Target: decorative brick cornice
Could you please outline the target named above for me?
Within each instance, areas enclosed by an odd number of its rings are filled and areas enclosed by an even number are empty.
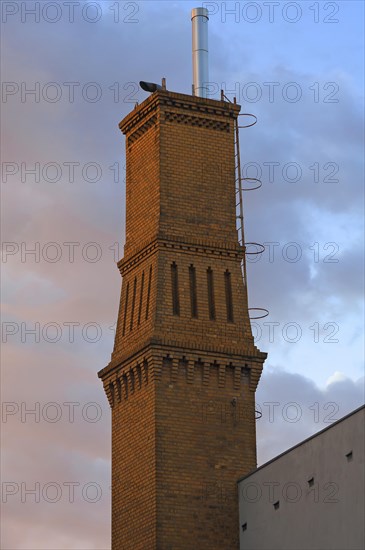
[[[134,132],[129,135],[127,139],[127,146],[129,146],[133,143],[139,138],[148,130],[156,124],[157,120],[157,116],[155,115],[151,115],[147,120],[143,119],[143,123],[138,126],[134,131]]]
[[[125,275],[130,269],[134,268],[142,261],[147,257],[155,253],[159,249],[159,244],[157,240],[150,243],[141,250],[135,254],[126,256],[117,263],[117,265],[122,275]]]
[[[193,255],[222,257],[232,259],[242,259],[243,255],[243,251],[238,242],[236,243],[230,243],[199,239],[194,239],[190,237],[188,242],[177,237],[172,240],[157,238],[151,243],[149,242],[144,248],[133,254],[129,254],[119,261],[117,265],[122,275],[126,274],[131,269],[135,267],[148,256],[159,250],[169,249],[181,252],[193,253]]]
[[[243,346],[215,345],[204,342],[204,349],[201,343],[189,339],[171,340],[164,338],[157,339],[152,337],[143,342],[135,341],[134,345],[129,345],[126,351],[117,353],[113,353],[112,358],[107,368],[113,368],[123,362],[134,359],[142,350],[151,346],[158,346],[167,350],[184,349],[186,354],[188,350],[204,355],[246,357],[252,357],[264,360],[268,354],[260,351],[254,344]]]
[[[164,109],[166,106],[171,113],[171,108],[188,111],[191,118],[193,113],[205,115],[205,117],[223,117],[228,119],[237,117],[241,108],[240,105],[235,104],[224,101],[220,101],[166,91],[164,90],[159,90],[150,95],[145,101],[139,105],[120,122],[119,127],[122,132],[127,135],[134,130],[135,127],[151,113],[155,112],[159,108]]]
[[[157,105],[155,101],[151,101],[152,95],[148,99],[139,106],[136,105],[134,110],[129,113],[119,124],[119,127],[124,134],[128,134],[137,127],[139,123],[143,124],[146,119],[150,115],[156,114],[155,113]]]
[[[178,112],[173,112],[165,111],[165,121],[168,122],[189,125],[197,127],[202,127],[214,130],[229,132],[230,130],[230,126],[229,122],[204,117],[200,116],[195,116],[187,114],[182,114]]]
[[[251,391],[255,391],[262,371],[262,365],[267,355],[256,348],[246,355],[200,350],[188,349],[161,344],[155,345],[151,344],[137,354],[118,363],[111,363],[97,374],[103,380],[104,388],[109,402],[112,408],[116,403],[124,402],[136,391],[147,385],[152,381],[157,382],[168,374],[172,382],[180,376],[180,364],[186,366],[184,378],[187,384],[196,383],[201,383],[205,386],[218,381],[218,387],[225,387],[227,372],[232,372],[234,388],[239,389],[243,379],[247,377],[248,385]],[[211,376],[215,370],[218,375]]]
[[[150,357],[142,356],[139,361],[134,361],[126,367],[117,369],[109,376],[103,379],[104,387],[109,403],[111,407],[118,403],[124,402],[130,398],[136,392],[149,384],[149,369],[152,370],[152,365]]]

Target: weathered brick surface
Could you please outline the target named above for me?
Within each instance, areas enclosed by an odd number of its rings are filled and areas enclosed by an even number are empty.
[[[99,373],[112,408],[113,437],[112,550],[178,550],[225,550],[238,548],[238,502],[235,480],[256,466],[254,395],[266,355],[254,346],[248,315],[247,296],[241,273],[242,251],[238,245],[235,218],[234,159],[234,121],[240,106],[163,91],[154,93],[123,120],[120,126],[126,137],[127,161],[127,213],[124,257],[119,264],[123,281],[114,350],[109,365]]]
[[[156,540],[156,500],[155,481],[156,475],[154,466],[156,453],[155,422],[155,400],[153,384],[142,381],[141,388],[136,376],[136,390],[132,390],[130,383],[128,388],[129,396],[126,395],[124,382],[121,380],[122,392],[122,404],[120,404],[117,390],[112,415],[112,549],[140,549],[155,548]]]

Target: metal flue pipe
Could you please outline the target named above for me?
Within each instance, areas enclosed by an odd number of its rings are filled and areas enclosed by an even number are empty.
[[[193,85],[194,95],[205,98],[207,97],[208,84],[209,80],[208,61],[208,27],[209,13],[206,8],[199,7],[192,10],[191,14],[192,26],[192,47],[193,69]]]

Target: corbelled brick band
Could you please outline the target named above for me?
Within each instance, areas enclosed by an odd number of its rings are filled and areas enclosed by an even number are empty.
[[[236,479],[256,467],[255,392],[266,355],[254,345],[248,314],[247,295],[241,272],[242,248],[238,245],[236,226],[234,124],[240,109],[239,105],[164,91],[157,91],[131,112],[119,125],[126,137],[126,241],[123,258],[118,264],[123,280],[114,348],[110,363],[99,373],[112,410],[112,550],[238,550],[238,497],[236,493]]]

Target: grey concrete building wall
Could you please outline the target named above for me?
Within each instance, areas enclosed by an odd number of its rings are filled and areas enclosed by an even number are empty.
[[[238,481],[239,510],[240,550],[361,550],[365,549],[364,524],[364,426],[365,407],[361,407],[345,417],[262,466]]]

